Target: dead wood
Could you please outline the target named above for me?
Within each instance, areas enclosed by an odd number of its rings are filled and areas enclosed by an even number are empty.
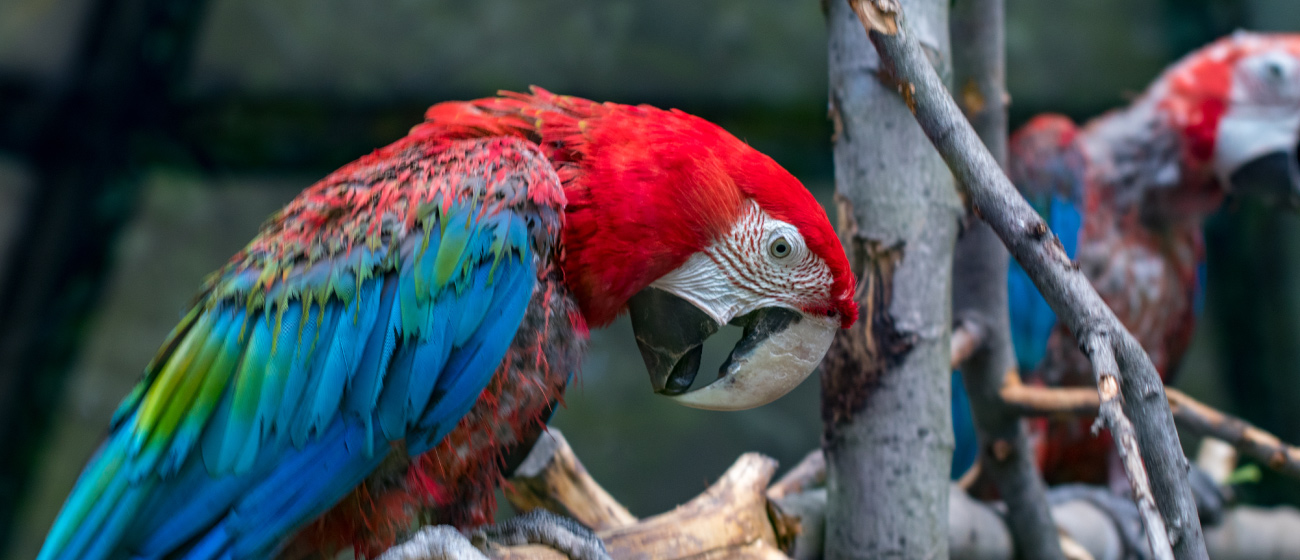
[[[526,458],[516,470],[504,492],[506,498],[515,509],[520,512],[541,508],[570,517],[597,531],[615,529],[636,523],[637,519],[595,482],[575,455],[559,430],[551,429],[542,434]]]
[[[778,547],[778,534],[787,543],[799,529],[797,523],[770,506],[765,493],[776,469],[776,460],[754,453],[743,454],[720,478],[702,494],[669,512],[638,521],[592,479],[558,430],[551,428],[548,439],[533,450],[517,472],[524,476],[511,479],[507,498],[521,511],[542,507],[589,524],[588,519],[606,526],[597,532],[614,560],[745,558],[763,559],[787,558]],[[515,560],[544,560],[564,558],[552,549],[542,546],[495,548],[491,557]]]

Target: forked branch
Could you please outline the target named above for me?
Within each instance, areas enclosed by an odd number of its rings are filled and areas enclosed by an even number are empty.
[[[1144,525],[1153,556],[1158,560],[1172,560],[1173,555],[1164,521],[1160,516],[1139,451],[1133,425],[1124,413],[1120,403],[1118,369],[1113,350],[1104,336],[1094,333],[1080,345],[1091,361],[1098,387],[1099,402],[1099,419],[1109,429],[1126,474],[1132,486],[1133,496]]]

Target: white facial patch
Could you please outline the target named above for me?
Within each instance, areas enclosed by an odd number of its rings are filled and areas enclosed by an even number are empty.
[[[1300,138],[1300,61],[1286,51],[1268,51],[1244,58],[1236,63],[1227,110],[1220,120],[1215,145],[1214,164],[1216,175],[1227,185],[1232,174],[1244,165],[1269,153],[1280,152],[1294,153]]]
[[[749,201],[730,232],[702,251],[694,254],[681,266],[657,280],[651,286],[664,290],[690,302],[705,312],[721,325],[757,309],[774,306],[800,310],[804,305],[828,301],[832,275],[828,266],[810,250],[796,227],[767,215],[756,203]]]

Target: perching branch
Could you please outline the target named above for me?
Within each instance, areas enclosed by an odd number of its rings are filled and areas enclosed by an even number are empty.
[[[986,223],[968,212],[966,228],[959,237],[953,263],[954,278],[953,301],[955,324],[951,350],[955,368],[960,363],[979,443],[978,468],[992,479],[1008,509],[1007,521],[1017,549],[1023,558],[1050,559],[1064,557],[1046,498],[1046,486],[1036,469],[1021,417],[1006,408],[999,395],[1005,373],[1014,370],[1015,357],[1011,339],[1007,289],[1008,252]],[[995,158],[1005,167],[1008,128],[1005,98],[1004,0],[961,0],[954,2],[950,28],[954,47],[954,80],[967,118]]]
[[[1183,428],[1199,436],[1216,438],[1229,444],[1243,455],[1250,457],[1279,472],[1300,479],[1300,449],[1282,441],[1278,437],[1243,420],[1217,410],[1174,388],[1166,387],[1165,392],[1176,423]],[[1022,385],[1017,375],[1009,375],[1001,393],[1002,400],[1018,414],[1026,416],[1070,415],[1097,414],[1099,402],[1098,393],[1090,389],[1080,388],[1049,388]]]
[[[558,429],[549,429],[541,434],[524,462],[520,464],[503,493],[512,506],[518,511],[528,511],[540,507],[572,518],[597,531],[614,529],[635,524],[638,520],[591,478]]]
[[[1130,480],[1134,489],[1150,485],[1177,559],[1208,559],[1183,456],[1167,400],[1161,397],[1164,386],[1145,352],[1074,265],[1041,217],[1021,197],[965,119],[910,30],[896,0],[849,0],[920,124],[963,187],[973,208],[995,231],[1033,281],[1058,317],[1080,341],[1091,341],[1093,365],[1123,396],[1123,409],[1114,406],[1116,418],[1127,414],[1136,428],[1132,442],[1151,476],[1150,480]],[[1114,367],[1096,360],[1113,356]],[[1160,528],[1148,526],[1149,534]]]
[[[539,507],[574,518],[597,531],[613,559],[652,558],[672,559],[725,558],[785,558],[777,543],[788,543],[798,530],[796,522],[771,509],[765,492],[776,469],[776,461],[755,453],[743,454],[720,478],[702,494],[669,512],[638,521],[591,477],[557,429],[551,427],[520,466],[506,491],[507,498],[521,512]],[[534,545],[489,550],[490,557],[522,560],[558,560],[564,557],[548,547]]]

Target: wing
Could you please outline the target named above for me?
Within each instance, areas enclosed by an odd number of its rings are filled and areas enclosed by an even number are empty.
[[[1077,130],[1069,119],[1055,115],[1043,115],[1033,119],[1015,134],[1010,143],[1010,175],[1017,188],[1046,221],[1060,241],[1069,257],[1074,259],[1082,224],[1084,172],[1085,161],[1075,141]],[[1043,359],[1052,330],[1057,321],[1055,315],[1018,262],[1012,260],[1008,273],[1008,292],[1011,321],[1011,332],[1020,372],[1032,372]]]
[[[147,368],[144,379],[119,407],[108,438],[82,474],[48,536],[39,559],[170,558],[257,558],[271,554],[288,532],[319,514],[349,492],[396,447],[413,456],[434,446],[470,408],[500,362],[519,325],[535,285],[540,262],[551,257],[564,197],[549,162],[523,141],[498,138],[427,145],[407,143],[362,159],[304,192],[265,227],[261,235],[214,278]]]

